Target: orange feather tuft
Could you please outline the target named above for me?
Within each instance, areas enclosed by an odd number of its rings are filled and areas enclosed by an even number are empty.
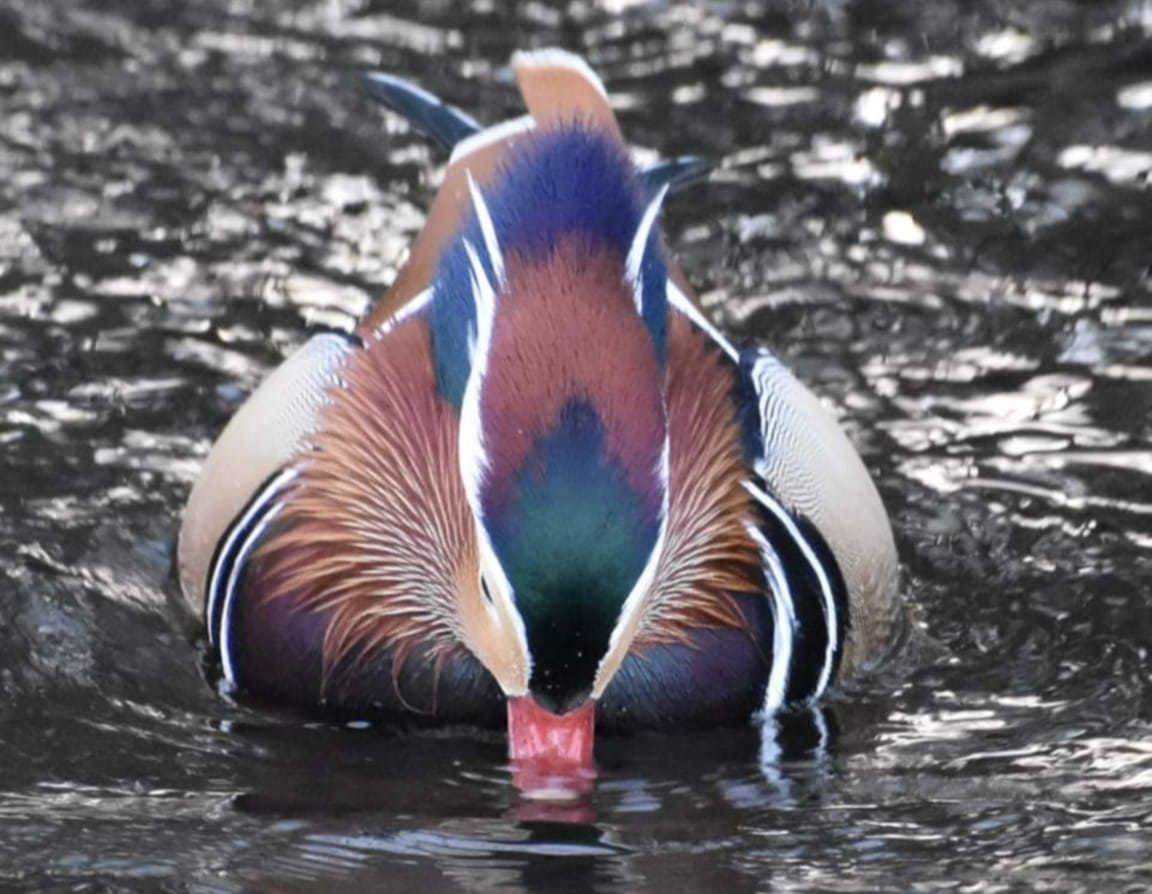
[[[747,622],[732,594],[759,592],[756,570],[760,557],[743,524],[748,516],[748,495],[740,483],[746,474],[732,400],[733,376],[721,366],[718,352],[678,314],[669,315],[668,407],[670,487],[667,539],[634,642],[638,647],[661,642],[687,642],[686,629],[704,627],[747,630]]]
[[[290,600],[295,611],[327,613],[328,623],[323,644],[324,687],[345,660],[359,661],[381,648],[393,651],[393,678],[418,646],[437,667],[463,642],[458,603],[458,580],[476,575],[475,533],[457,468],[457,421],[453,410],[436,393],[428,334],[423,322],[412,319],[350,358],[343,373],[344,387],[333,387],[312,450],[300,464],[300,475],[275,532],[258,551],[260,598]]]

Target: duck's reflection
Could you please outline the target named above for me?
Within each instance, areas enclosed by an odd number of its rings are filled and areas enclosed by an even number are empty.
[[[574,765],[556,765],[542,760],[524,759],[511,761],[512,782],[519,795],[515,810],[516,819],[524,823],[551,823],[590,824],[596,819],[591,797],[598,774],[594,766]]]
[[[247,813],[346,814],[381,810],[422,815],[451,804],[451,814],[479,792],[493,815],[510,808],[510,816],[523,822],[594,823],[598,809],[631,813],[660,810],[683,779],[712,780],[724,791],[727,781],[743,786],[755,779],[760,803],[790,800],[799,785],[810,796],[831,763],[840,734],[839,706],[789,712],[746,727],[674,734],[654,733],[601,737],[597,742],[596,767],[556,765],[532,760],[505,762],[501,736],[469,731],[453,736],[415,734],[410,731],[353,730],[323,725],[228,724],[227,730],[252,760],[245,771],[245,791],[232,800],[237,809]]]
[[[438,891],[507,885],[517,890],[623,890],[661,877],[674,890],[690,868],[678,862],[700,849],[728,853],[733,814],[765,830],[782,821],[778,812],[821,801],[836,782],[836,755],[841,748],[857,749],[875,727],[874,712],[839,705],[781,715],[744,728],[666,734],[606,735],[597,740],[596,771],[506,762],[502,736],[447,736],[317,726],[233,726],[230,731],[241,753],[245,791],[232,797],[232,808],[241,815],[277,818],[275,841],[264,835],[259,847],[269,849],[267,872],[280,876],[306,870],[309,877],[352,874],[368,882],[393,865],[397,854],[415,859],[410,868]],[[717,856],[712,869],[725,875],[725,890],[756,890],[756,883],[742,872],[739,859]],[[637,842],[660,840],[663,857]],[[717,827],[710,817],[728,818]]]
[[[708,781],[730,805],[740,808],[786,806],[818,795],[828,774],[840,728],[833,708],[821,707],[782,714],[748,727],[679,734],[653,733],[600,738],[597,747],[597,771],[585,768],[544,768],[513,762],[512,781],[518,795],[513,815],[522,822],[591,823],[597,819],[596,806],[606,814],[652,812],[663,809],[683,790],[675,781],[688,779]]]

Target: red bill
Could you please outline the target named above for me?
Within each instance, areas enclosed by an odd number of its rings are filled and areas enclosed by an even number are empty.
[[[530,696],[507,699],[509,755],[513,761],[532,761],[540,764],[561,767],[591,767],[594,733],[595,703],[591,698],[575,709],[559,716],[542,707]]]

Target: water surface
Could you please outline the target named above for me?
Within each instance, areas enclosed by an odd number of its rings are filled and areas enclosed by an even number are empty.
[[[598,891],[1138,890],[1152,886],[1152,695],[1147,662],[1152,633],[1152,7],[1144,0],[717,2],[482,2],[11,0],[0,9],[0,775],[0,886],[7,890],[328,891],[332,889]],[[350,327],[392,279],[433,192],[443,156],[357,90],[356,72],[376,67],[411,78],[489,122],[518,111],[505,63],[514,48],[558,44],[586,53],[612,89],[625,130],[645,157],[693,152],[716,160],[712,180],[668,200],[668,236],[714,318],[741,339],[769,344],[833,406],[858,444],[892,513],[917,633],[889,672],[762,739],[757,729],[600,742],[598,780],[583,814],[543,815],[517,798],[500,737],[336,727],[227,702],[206,681],[195,622],[174,599],[170,568],[178,512],[211,441],[252,386],[314,330]]]

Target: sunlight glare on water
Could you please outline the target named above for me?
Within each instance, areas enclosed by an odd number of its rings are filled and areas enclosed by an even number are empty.
[[[601,891],[1140,890],[1152,885],[1152,696],[1148,672],[1152,625],[1152,200],[1152,9],[1146,0],[880,3],[443,2],[328,0],[112,3],[16,0],[0,9],[0,665],[0,886],[7,890],[582,890]],[[357,73],[378,68],[409,78],[489,123],[518,112],[506,63],[514,48],[550,45],[580,50],[603,75],[639,158],[699,154],[716,163],[709,180],[667,200],[667,236],[710,314],[739,340],[770,345],[842,420],[876,478],[894,522],[915,630],[898,660],[819,711],[748,729],[598,741],[596,779],[569,804],[519,798],[502,736],[459,730],[417,734],[289,716],[222,699],[205,674],[197,625],[175,593],[170,564],[180,509],[213,438],[257,382],[315,330],[350,328],[395,277],[439,180],[442,153],[362,95]]]

